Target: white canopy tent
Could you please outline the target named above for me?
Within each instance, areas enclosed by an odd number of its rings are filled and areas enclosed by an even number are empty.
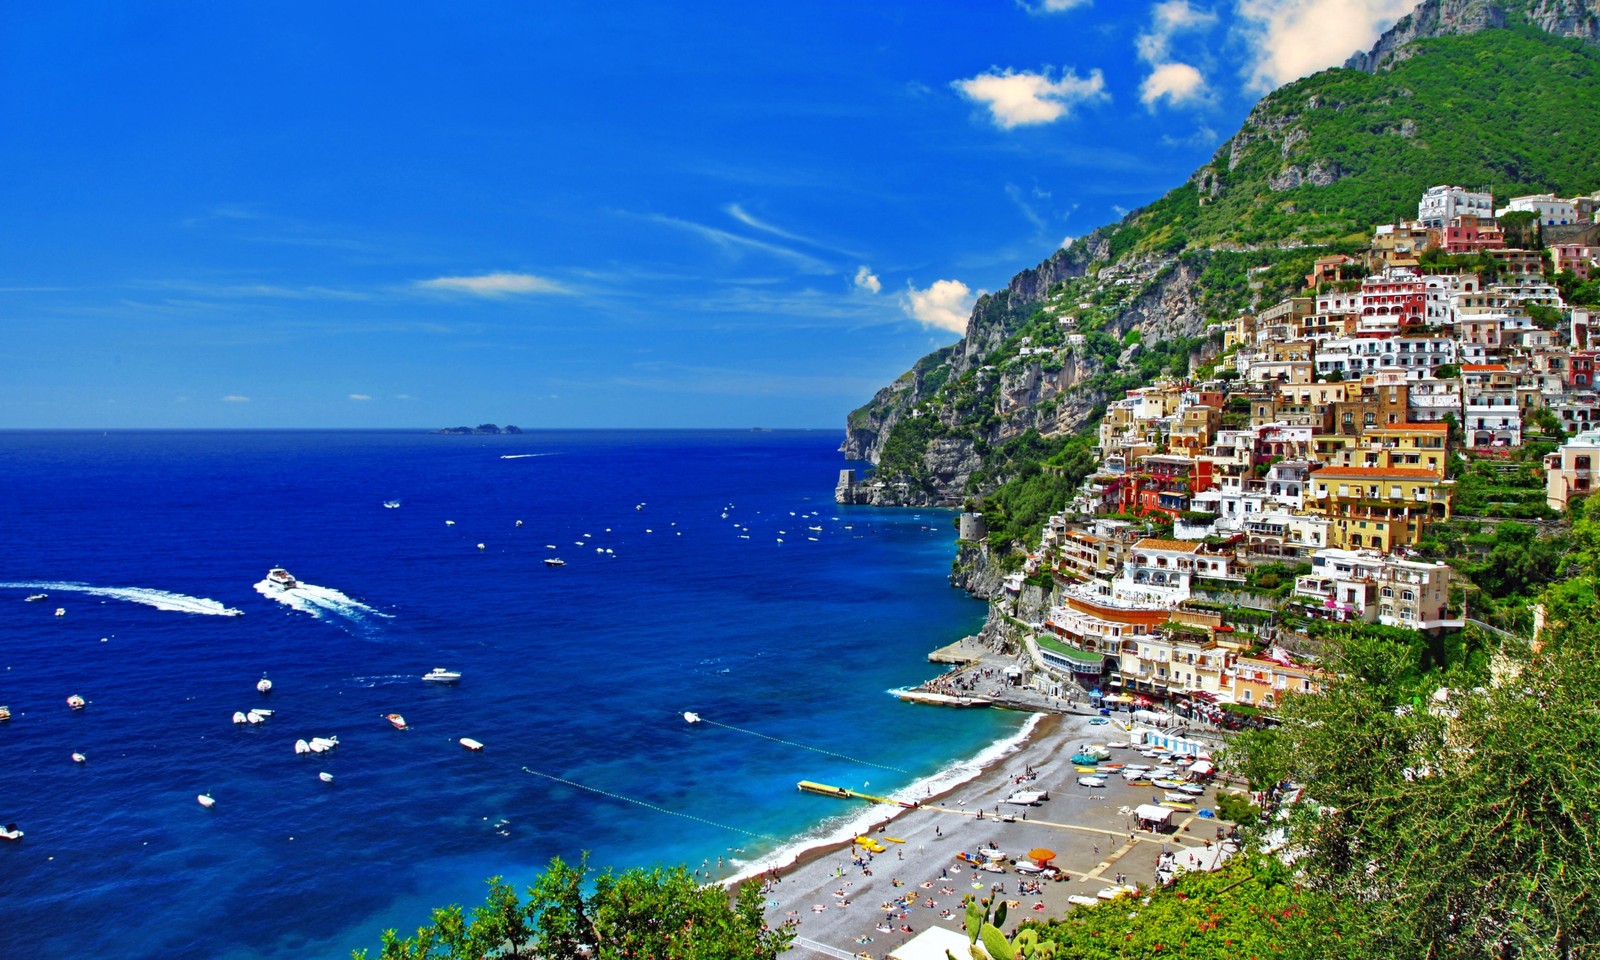
[[[958,933],[942,927],[933,926],[926,929],[909,941],[889,953],[890,960],[947,960],[947,952],[958,957],[966,957],[970,955],[969,941],[965,933]]]

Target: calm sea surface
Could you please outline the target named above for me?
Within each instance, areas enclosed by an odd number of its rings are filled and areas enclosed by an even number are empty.
[[[841,804],[795,791],[800,778],[887,791],[939,776],[1021,727],[1018,715],[909,707],[888,692],[928,677],[927,651],[979,628],[984,607],[945,585],[953,544],[952,514],[837,507],[830,496],[840,462],[835,432],[539,432],[507,437],[442,437],[396,432],[172,433],[0,433],[0,700],[14,715],[0,727],[0,823],[18,823],[26,840],[0,844],[0,951],[6,958],[334,958],[376,943],[383,927],[415,928],[434,904],[477,902],[490,874],[524,884],[554,855],[618,866],[684,863],[728,876],[796,843],[847,829]],[[267,596],[255,586],[277,565],[308,585],[293,598]],[[337,736],[334,752],[297,756],[296,739]],[[275,712],[261,725],[235,726],[231,715],[259,706]],[[456,687],[420,681],[436,665],[464,674]],[[410,729],[395,730],[383,716],[401,712]],[[90,701],[80,713],[66,707],[71,693]],[[484,742],[480,754],[461,748],[461,736]]]

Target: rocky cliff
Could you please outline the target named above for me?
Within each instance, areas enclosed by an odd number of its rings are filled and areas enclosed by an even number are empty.
[[[1354,54],[1345,63],[1345,67],[1373,73],[1411,54],[1409,44],[1420,39],[1473,34],[1483,30],[1505,28],[1516,23],[1524,23],[1556,36],[1577,38],[1600,45],[1600,0],[1424,0],[1413,12],[1402,18],[1380,38],[1371,50]]]

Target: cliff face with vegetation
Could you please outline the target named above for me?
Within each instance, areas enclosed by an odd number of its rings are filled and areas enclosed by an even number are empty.
[[[1600,183],[1600,48],[1595,47],[1600,0],[1427,0],[1349,68],[1332,69],[1288,85],[1266,96],[1205,166],[1160,199],[1081,239],[977,302],[962,341],[927,356],[849,417],[843,453],[876,464],[874,503],[977,505],[986,513],[995,546],[1032,535],[1044,513],[1063,505],[1092,462],[1081,434],[1097,424],[1104,403],[1159,375],[1204,372],[1221,345],[1213,323],[1297,293],[1315,257],[1364,250],[1373,225],[1413,216],[1424,189],[1443,182],[1490,189],[1497,195],[1592,190]]]

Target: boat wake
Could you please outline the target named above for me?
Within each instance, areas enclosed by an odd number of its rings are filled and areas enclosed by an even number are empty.
[[[521,454],[501,455],[499,459],[508,460],[535,458],[553,455],[548,453],[535,453],[533,454]]]
[[[254,589],[263,596],[318,619],[338,618],[363,623],[372,618],[388,619],[392,616],[351,598],[335,589],[300,582],[293,589],[281,590],[264,579],[254,584]]]
[[[102,587],[76,582],[29,581],[0,583],[0,589],[13,589],[59,593],[68,593],[106,598],[147,605],[161,610],[200,615],[223,616],[240,616],[244,612],[212,599],[196,597],[158,589],[139,587]]]

